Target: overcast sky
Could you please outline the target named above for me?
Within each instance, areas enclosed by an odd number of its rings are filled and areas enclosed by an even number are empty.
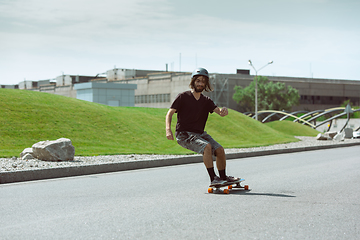
[[[197,67],[206,67],[210,72],[225,73],[236,73],[236,69],[250,69],[247,60],[251,59],[257,70],[271,60],[275,62],[260,71],[259,75],[305,77],[360,80],[360,0],[198,0],[0,0],[0,84],[16,84],[25,80],[52,79],[62,74],[81,75],[95,75],[114,68],[164,70],[167,62],[170,70],[177,71],[192,71]],[[256,73],[251,69],[251,75]]]

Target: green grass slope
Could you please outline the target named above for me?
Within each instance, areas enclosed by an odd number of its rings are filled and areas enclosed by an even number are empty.
[[[129,107],[112,107],[57,95],[25,90],[0,89],[0,157],[18,156],[21,151],[37,142],[47,140],[53,140],[63,137],[71,139],[74,146],[76,155],[133,154],[187,154],[192,153],[181,147],[174,141],[167,140],[165,136],[165,117],[167,109]],[[240,113],[230,110],[229,116],[222,118],[216,114],[211,114],[205,130],[226,148],[234,148],[260,146],[297,141],[293,136],[276,130],[247,117]],[[174,130],[176,122],[176,113],[171,124]]]
[[[295,123],[291,121],[272,121],[274,122],[265,123],[265,125],[278,131],[287,134],[294,136],[317,136],[320,132],[308,126],[303,125],[299,123]]]

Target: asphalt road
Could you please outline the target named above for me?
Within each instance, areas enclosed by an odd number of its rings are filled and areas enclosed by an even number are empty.
[[[67,178],[0,185],[0,239],[192,239],[360,239],[360,146],[350,147],[232,160],[228,161],[228,173],[245,179],[252,191],[234,190],[228,195],[207,193],[209,181],[204,164],[194,164]]]

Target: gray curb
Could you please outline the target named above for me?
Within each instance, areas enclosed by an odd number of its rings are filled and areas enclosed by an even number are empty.
[[[43,169],[27,171],[6,172],[0,174],[0,184],[47,179],[67,177],[104,173],[149,168],[168,166],[203,162],[202,156],[189,156],[185,157],[153,160],[149,160],[128,162],[105,164],[70,167],[47,169]],[[355,146],[356,145],[360,145],[359,141],[354,143],[349,143],[330,145],[313,146],[267,150],[262,150],[253,152],[231,153],[226,155],[228,159],[235,159],[278,154],[317,150],[334,148]]]

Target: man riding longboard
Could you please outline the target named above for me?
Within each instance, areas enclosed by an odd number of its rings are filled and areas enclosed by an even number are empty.
[[[226,107],[220,108],[208,97],[202,94],[203,91],[209,92],[213,90],[210,84],[208,71],[204,68],[197,68],[192,73],[190,85],[191,90],[180,93],[175,99],[166,115],[166,137],[170,140],[175,140],[171,128],[172,115],[177,112],[177,123],[175,136],[178,144],[185,148],[203,155],[203,161],[207,169],[211,182],[210,187],[214,186],[218,186],[229,183],[238,181],[241,179],[226,175],[226,155],[223,147],[211,137],[208,133],[204,131],[209,114],[214,112],[223,117],[228,115],[228,110]],[[216,175],[214,169],[212,156],[216,156],[216,163],[219,174],[219,176]]]

